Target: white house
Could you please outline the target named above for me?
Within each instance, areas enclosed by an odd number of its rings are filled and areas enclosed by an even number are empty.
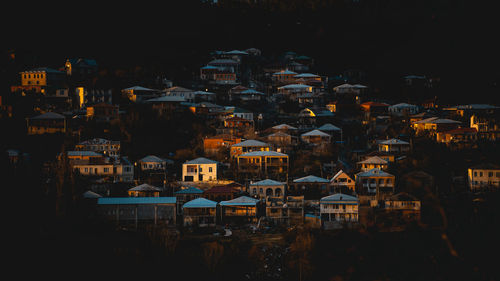
[[[500,165],[490,164],[486,163],[472,167],[468,169],[468,182],[469,188],[473,191],[483,188],[500,188]]]
[[[213,181],[217,180],[217,174],[218,162],[205,158],[201,157],[190,161],[185,162],[182,167],[182,180],[186,182],[202,182]]]
[[[328,196],[324,197],[320,199],[320,213],[321,221],[322,225],[326,226],[326,224],[334,222],[340,223],[347,222],[358,222],[358,213],[359,201],[357,197],[339,193]]]

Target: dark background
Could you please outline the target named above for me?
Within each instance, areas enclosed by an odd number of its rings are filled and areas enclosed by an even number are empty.
[[[326,75],[336,75],[347,69],[359,69],[367,71],[370,82],[390,92],[390,85],[399,82],[402,76],[413,74],[442,78],[442,92],[438,94],[445,102],[498,103],[499,73],[497,4],[466,0],[461,1],[443,0],[411,1],[364,1],[354,2],[333,0],[327,1],[260,1],[250,4],[240,1],[221,1],[216,5],[205,4],[200,1],[184,1],[96,3],[88,2],[41,3],[36,4],[19,2],[4,10],[1,25],[3,30],[2,64],[8,63],[8,52],[16,51],[17,68],[44,66],[59,67],[70,57],[96,58],[101,68],[144,67],[167,74],[174,82],[197,73],[199,67],[206,63],[209,51],[255,48],[261,49],[264,56],[278,55],[289,50],[313,57],[316,63],[316,72]],[[6,88],[16,77],[5,78],[3,74],[2,83]],[[10,71],[8,66],[1,71]]]

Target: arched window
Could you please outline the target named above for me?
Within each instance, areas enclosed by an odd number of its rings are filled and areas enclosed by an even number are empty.
[[[257,194],[257,189],[255,188],[253,188],[253,194]]]
[[[266,191],[266,196],[273,196],[273,192],[272,188],[267,188]]]
[[[276,190],[275,188],[275,196],[280,197],[282,196],[282,192],[283,193],[281,188],[277,188]]]

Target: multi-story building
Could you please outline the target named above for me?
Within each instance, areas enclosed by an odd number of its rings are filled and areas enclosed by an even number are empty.
[[[189,182],[202,182],[213,181],[217,180],[218,173],[218,162],[205,158],[201,157],[190,161],[185,162],[182,166],[182,181]]]
[[[69,162],[74,170],[79,172],[80,175],[92,177],[98,177],[108,181],[115,182],[132,182],[134,178],[134,173],[133,166],[130,162],[126,157],[118,158],[102,157],[104,158],[99,158],[94,161],[92,160],[74,160]]]
[[[258,181],[250,184],[249,191],[250,195],[258,197],[262,199],[268,197],[284,198],[285,194],[285,183],[267,179],[264,180]]]
[[[65,116],[54,112],[48,112],[31,118],[27,118],[28,135],[44,134],[59,133],[65,133],[67,129],[67,122]]]
[[[80,151],[92,151],[97,152],[106,156],[114,157],[116,158],[120,156],[120,141],[116,141],[108,140],[100,138],[95,138],[81,142],[75,146],[75,150]]]
[[[483,189],[492,188],[498,189],[500,186],[500,166],[495,164],[482,164],[475,166],[468,168],[468,184],[471,191],[475,191]]]
[[[341,170],[334,175],[330,181],[330,194],[334,193],[350,191],[350,192],[354,192],[355,190],[355,182],[347,173],[342,170]]]
[[[386,170],[388,167],[388,161],[385,160],[377,156],[373,156],[362,161],[357,162],[357,164],[361,171],[367,171],[376,168],[378,168],[382,170]]]
[[[355,175],[355,180],[358,193],[363,194],[376,194],[380,198],[387,194],[391,194],[394,192],[395,184],[395,176],[386,172],[385,172],[377,168],[366,171],[360,172]]]
[[[266,143],[256,140],[245,140],[245,141],[234,144],[231,147],[230,152],[231,160],[235,157],[244,153],[256,151],[269,151],[270,149],[270,145]]]
[[[359,201],[357,197],[339,193],[324,197],[320,199],[320,211],[321,223],[325,228],[329,228],[329,224],[336,223],[343,224],[341,223],[349,222],[356,223],[359,219],[358,215],[359,209]]]
[[[380,152],[397,153],[395,154],[404,153],[410,151],[410,146],[409,142],[393,138],[388,140],[382,141],[378,143],[378,149]]]
[[[271,178],[276,180],[287,181],[288,177],[288,171],[289,163],[287,154],[271,151],[255,151],[242,154],[236,157],[237,161],[237,168],[238,176],[242,178],[255,179]]]

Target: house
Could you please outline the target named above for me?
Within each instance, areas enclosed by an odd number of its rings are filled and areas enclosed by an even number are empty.
[[[222,148],[229,148],[233,145],[241,142],[241,138],[226,134],[226,135],[220,134],[222,135],[218,135],[204,138],[203,142],[204,152],[208,155],[213,155],[217,154],[220,150]]]
[[[378,146],[378,150],[381,152],[395,153],[399,154],[400,153],[405,153],[410,151],[410,144],[411,143],[394,138],[392,139],[391,139],[379,142]]]
[[[56,89],[62,87],[65,80],[65,73],[51,68],[45,67],[42,67],[20,72],[21,82],[21,86],[14,86],[10,89],[14,92],[18,90],[27,91],[45,94],[48,90],[52,89]]]
[[[500,130],[499,121],[498,117],[494,117],[482,115],[473,114],[470,118],[470,128],[474,128],[477,130],[479,139],[482,139],[494,141],[500,139]]]
[[[230,92],[229,97],[230,101],[240,101],[244,102],[251,101],[262,101],[264,100],[266,95],[263,93],[254,89],[248,89],[237,92]]]
[[[334,193],[343,192],[351,192],[351,193],[355,191],[355,182],[347,173],[342,170],[339,170],[330,180],[330,188],[329,192],[330,194]]]
[[[447,131],[457,129],[462,122],[444,118],[432,117],[429,118],[414,122],[412,125],[412,127],[415,131],[417,135],[421,135],[422,133],[427,132],[433,135],[439,132]]]
[[[156,225],[169,225],[171,226],[176,224],[176,197],[104,197],[97,199],[97,204],[98,210],[103,217],[120,225],[137,225],[140,223],[153,223]]]
[[[270,145],[266,143],[256,140],[245,140],[245,141],[237,143],[232,145],[230,149],[230,153],[231,159],[235,158],[235,157],[244,153],[256,151],[269,151],[270,149]]]
[[[242,191],[235,187],[230,184],[226,185],[215,186],[207,190],[203,193],[203,197],[216,202],[231,200],[237,197],[238,194]]]
[[[298,95],[306,93],[312,93],[313,91],[313,87],[308,85],[300,84],[287,84],[289,85],[282,86],[277,88],[278,92],[278,94],[280,94],[287,99],[294,101],[298,101]]]
[[[254,126],[254,122],[253,120],[249,120],[238,117],[233,117],[224,120],[224,132],[230,134],[234,135],[238,137],[242,137],[246,131],[251,130],[253,130]]]
[[[82,76],[84,77],[96,73],[98,69],[98,66],[96,60],[92,59],[82,58],[72,58],[66,60],[65,65],[64,67],[67,75],[70,76],[76,75],[77,76]]]
[[[240,197],[226,201],[222,201],[219,203],[221,208],[221,213],[222,221],[225,223],[231,222],[240,223],[257,222],[258,216],[258,210],[257,206],[260,201],[261,200],[245,196]]]
[[[279,125],[273,126],[271,129],[275,131],[279,131],[283,132],[288,133],[298,130],[296,127],[291,126],[287,124],[281,124]]]
[[[294,179],[288,190],[290,195],[297,196],[303,196],[307,200],[319,200],[322,195],[328,194],[328,187],[331,182],[327,179],[311,175],[305,177]]]
[[[295,80],[294,76],[295,76],[299,73],[286,69],[288,70],[283,70],[272,74],[272,79],[275,84],[287,84],[295,82]]]
[[[82,151],[92,151],[97,152],[103,155],[111,157],[115,157],[115,158],[120,156],[120,147],[121,149],[120,141],[116,141],[99,138],[96,138],[88,140],[79,143],[75,146],[75,150]]]
[[[185,162],[182,166],[182,180],[186,182],[201,182],[214,181],[218,179],[218,173],[217,175],[218,166],[218,162],[205,158],[201,157]]]
[[[204,191],[198,188],[190,186],[181,186],[181,187],[178,191],[174,192],[174,195],[176,199],[177,205],[177,212],[178,214],[182,214],[182,207],[185,203],[198,198],[202,197]]]
[[[358,168],[362,171],[367,171],[376,168],[383,170],[386,170],[388,167],[388,161],[385,160],[377,156],[373,156],[366,159],[362,161],[357,162]]]
[[[137,161],[141,171],[153,170],[154,171],[162,170],[162,171],[166,170],[167,164],[171,164],[175,163],[172,160],[166,159],[161,158],[153,155],[149,155],[144,157]]]
[[[110,104],[112,103],[112,90],[110,89],[104,90],[106,89],[98,89],[83,87],[76,87],[75,90],[75,95],[78,99],[78,108],[84,108],[88,107],[92,105],[103,103]]]
[[[393,105],[392,105],[388,107],[388,113],[394,116],[400,116],[398,117],[413,115],[418,113],[419,112],[419,108],[418,106],[405,103],[401,103]]]
[[[335,137],[333,136],[341,135],[341,128],[338,127],[330,123],[326,123],[316,129],[322,132],[328,133],[330,136]]]
[[[384,208],[386,212],[392,213],[396,215],[395,220],[413,221],[411,220],[419,221],[420,219],[421,202],[416,197],[405,192],[402,192],[391,196],[384,201]]]
[[[159,197],[161,190],[161,189],[151,185],[145,183],[135,187],[128,189],[128,193],[129,197]]]
[[[233,117],[237,117],[242,118],[248,120],[254,120],[254,116],[253,112],[242,108],[231,106],[225,107],[225,109],[230,113],[228,116],[229,118]]]
[[[368,87],[363,85],[357,84],[353,85],[346,83],[341,85],[340,85],[333,88],[334,92],[338,94],[352,94],[359,95],[363,93]]]
[[[278,180],[286,181],[288,177],[288,171],[289,163],[287,154],[281,153],[274,151],[256,151],[252,152],[248,152],[237,156],[237,172],[239,177],[242,178],[254,179],[271,178]]]
[[[87,119],[99,121],[108,122],[116,120],[119,120],[119,106],[102,102],[102,103],[97,104],[90,106],[89,105],[86,109],[86,113]]]
[[[385,103],[370,101],[362,103],[361,102],[360,106],[363,111],[370,114],[370,115],[377,114],[377,115],[381,114],[385,114],[388,112],[388,108],[390,105]]]
[[[178,96],[163,96],[155,98],[149,99],[148,100],[147,98],[146,103],[151,104],[152,109],[157,112],[158,115],[167,115],[172,113],[179,109],[181,104],[182,103],[186,101],[184,97]]]
[[[327,196],[320,199],[320,211],[321,223],[324,228],[327,229],[342,227],[342,224],[347,223],[357,223],[359,219],[359,200],[357,197],[340,193],[337,193],[332,195]]]
[[[378,157],[388,162],[389,163],[394,163],[395,161],[395,155],[387,152],[380,151],[376,150],[378,151],[373,151],[365,155],[361,156],[360,162],[361,161],[366,160],[366,159],[377,156]]]
[[[313,145],[325,145],[331,143],[332,137],[328,134],[321,131],[317,129],[313,130],[305,133],[301,135],[301,140],[305,143]]]
[[[71,165],[73,169],[83,176],[93,177],[97,177],[114,182],[132,182],[134,179],[134,173],[133,166],[130,162],[126,157],[120,157],[113,158],[107,157],[96,159],[99,161],[92,161],[92,159],[76,160],[71,161]]]
[[[173,86],[175,87],[168,88],[162,91],[163,95],[167,96],[184,98],[185,101],[193,103],[196,102],[195,99],[196,95],[196,91],[178,86]]]
[[[155,89],[146,88],[141,86],[134,86],[129,88],[123,89],[121,90],[122,94],[126,97],[132,102],[141,103],[147,100],[158,97],[160,95],[160,91]]]
[[[477,191],[483,189],[493,188],[498,189],[500,186],[500,165],[494,164],[485,163],[468,168],[468,185],[471,191]]]
[[[46,134],[61,133],[66,133],[67,127],[67,122],[65,116],[54,112],[49,112],[33,117],[25,119],[27,120],[28,135]]]
[[[321,76],[315,74],[309,73],[299,73],[301,74],[297,74],[294,76],[295,80],[303,79],[307,82],[310,82],[315,81],[320,82],[322,81]]]
[[[297,138],[297,137],[279,131],[271,134],[266,137],[267,141],[273,145],[278,152],[284,152],[294,149],[291,147],[295,145],[298,143]]]
[[[266,199],[265,204],[266,210],[265,211],[266,216],[266,220],[271,222],[273,225],[287,224],[288,222],[287,206],[283,197],[272,197],[268,196]]]
[[[198,198],[185,203],[182,207],[183,211],[183,225],[186,226],[209,227],[215,227],[216,221],[216,216],[217,202],[212,201],[204,198]]]
[[[284,198],[286,188],[284,183],[276,181],[269,179],[258,181],[250,184],[249,189],[249,194],[255,197],[262,199],[267,197]]]
[[[451,131],[438,132],[436,135],[436,141],[441,143],[452,144],[450,143],[459,144],[463,144],[470,143],[468,144],[475,142],[477,139],[477,132],[476,128],[456,128],[458,129],[450,130]]]
[[[96,162],[100,160],[105,159],[105,155],[92,151],[68,151],[67,150],[66,155],[71,164],[75,160],[91,161]]]
[[[357,193],[364,194],[375,194],[379,198],[383,197],[389,193],[394,193],[395,185],[395,176],[386,172],[385,172],[377,168],[375,168],[370,170],[361,172],[355,174],[355,178]]]

